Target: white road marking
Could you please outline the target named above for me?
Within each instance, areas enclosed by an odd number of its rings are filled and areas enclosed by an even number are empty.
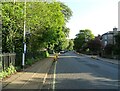
[[[46,72],[45,76],[43,80],[43,84],[45,84],[48,74],[49,71],[47,71],[47,74]]]
[[[55,85],[56,73],[56,67],[57,61],[55,62],[54,71],[53,82],[53,91],[55,90]]]

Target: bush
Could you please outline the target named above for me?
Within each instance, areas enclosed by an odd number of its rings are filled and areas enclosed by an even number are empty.
[[[31,66],[34,63],[42,59],[48,57],[49,55],[48,51],[38,51],[38,52],[27,52],[25,56],[25,64],[27,67],[28,65]],[[16,69],[17,71],[20,71],[22,67],[22,54],[17,54],[17,57],[16,58],[17,61],[16,61]],[[20,55],[20,57],[18,55]],[[19,58],[20,58],[20,59]]]
[[[30,67],[33,63],[33,59],[27,59],[26,61],[26,65],[30,65]]]
[[[9,67],[0,73],[0,79],[2,79],[11,75],[15,73],[16,71],[15,67],[13,65],[9,65],[11,66]]]
[[[6,70],[4,72],[3,70],[0,74],[0,79],[2,79],[8,76],[8,74]]]
[[[22,53],[16,53],[16,57],[15,66],[23,65],[22,64],[22,60],[21,62],[22,58],[22,55],[23,57]]]
[[[10,75],[16,72],[16,70],[14,66],[13,65],[9,65],[11,66],[7,68],[8,75]]]
[[[49,54],[47,50],[46,53],[46,57],[49,57]]]
[[[105,54],[108,55],[112,55],[113,49],[114,49],[114,45],[110,44],[108,44],[107,46],[106,44],[104,51],[105,49]]]
[[[42,51],[41,54],[42,57],[45,58],[49,56],[49,55],[48,51]]]
[[[21,66],[17,66],[15,67],[16,71],[21,71]]]

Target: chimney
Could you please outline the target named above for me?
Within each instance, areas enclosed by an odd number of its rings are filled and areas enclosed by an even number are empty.
[[[115,27],[114,29],[113,27],[113,33],[116,34],[117,34],[117,30],[119,30]]]

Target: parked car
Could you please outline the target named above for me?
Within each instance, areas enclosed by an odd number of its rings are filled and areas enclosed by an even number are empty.
[[[61,54],[65,53],[65,51],[60,51],[60,55]]]

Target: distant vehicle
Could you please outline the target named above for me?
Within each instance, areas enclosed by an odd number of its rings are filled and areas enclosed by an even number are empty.
[[[61,54],[65,53],[65,51],[60,51],[60,55]]]

